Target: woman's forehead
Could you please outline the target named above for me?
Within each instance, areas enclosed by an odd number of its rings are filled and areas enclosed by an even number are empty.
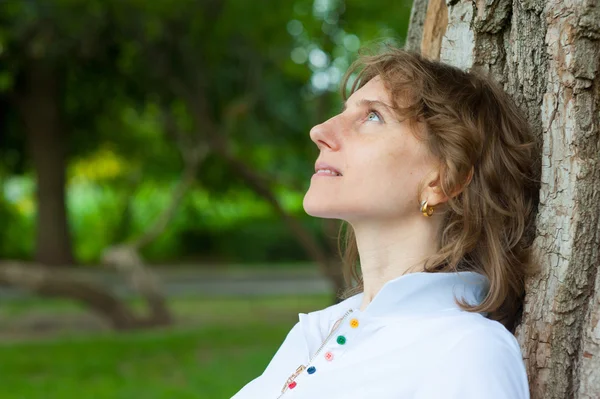
[[[350,106],[353,106],[364,100],[374,101],[378,101],[390,105],[393,103],[390,100],[390,94],[382,80],[378,75],[370,80],[364,85],[359,89],[354,92],[348,99],[346,103]]]

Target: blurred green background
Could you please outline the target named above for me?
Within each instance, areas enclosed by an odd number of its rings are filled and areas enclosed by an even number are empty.
[[[309,137],[309,129],[340,111],[339,81],[361,47],[387,41],[402,46],[408,25],[412,1],[306,0],[44,0],[0,0],[0,359],[0,399],[42,398],[228,398],[262,371],[301,312],[315,311],[334,303],[336,290],[342,288],[336,239],[338,221],[311,218],[301,207],[319,151]]]

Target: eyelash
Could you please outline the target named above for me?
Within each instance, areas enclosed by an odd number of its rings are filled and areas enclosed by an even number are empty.
[[[384,122],[384,118],[381,115],[377,110],[370,108],[372,109],[368,109],[367,113],[366,118],[368,118],[369,114],[373,113],[377,115],[381,122]]]

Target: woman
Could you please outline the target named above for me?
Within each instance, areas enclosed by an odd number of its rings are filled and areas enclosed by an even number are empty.
[[[344,93],[350,76],[359,71],[341,113],[311,129],[310,136],[321,151],[303,204],[307,213],[315,217],[343,219],[347,228],[344,262],[346,281],[357,283],[342,295],[343,301],[326,309],[299,315],[299,322],[293,327],[264,372],[241,389],[233,399],[317,398],[430,399],[529,399],[528,381],[520,348],[511,331],[523,297],[525,278],[537,271],[530,244],[538,186],[536,176],[536,146],[524,117],[506,94],[490,78],[427,59],[402,49],[388,48],[381,54],[360,56],[347,73],[341,86]]]

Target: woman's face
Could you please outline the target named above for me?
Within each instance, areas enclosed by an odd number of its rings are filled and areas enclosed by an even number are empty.
[[[310,132],[311,140],[316,143],[320,151],[317,163],[325,163],[339,171],[342,175],[316,174],[312,176],[310,186],[304,198],[303,207],[308,214],[316,217],[341,219],[352,223],[367,219],[386,221],[419,215],[418,183],[429,173],[437,171],[436,162],[423,143],[418,140],[410,129],[408,122],[400,122],[391,108],[389,93],[380,79],[376,77],[352,94],[341,113],[312,128]],[[427,199],[426,191],[420,199]]]

